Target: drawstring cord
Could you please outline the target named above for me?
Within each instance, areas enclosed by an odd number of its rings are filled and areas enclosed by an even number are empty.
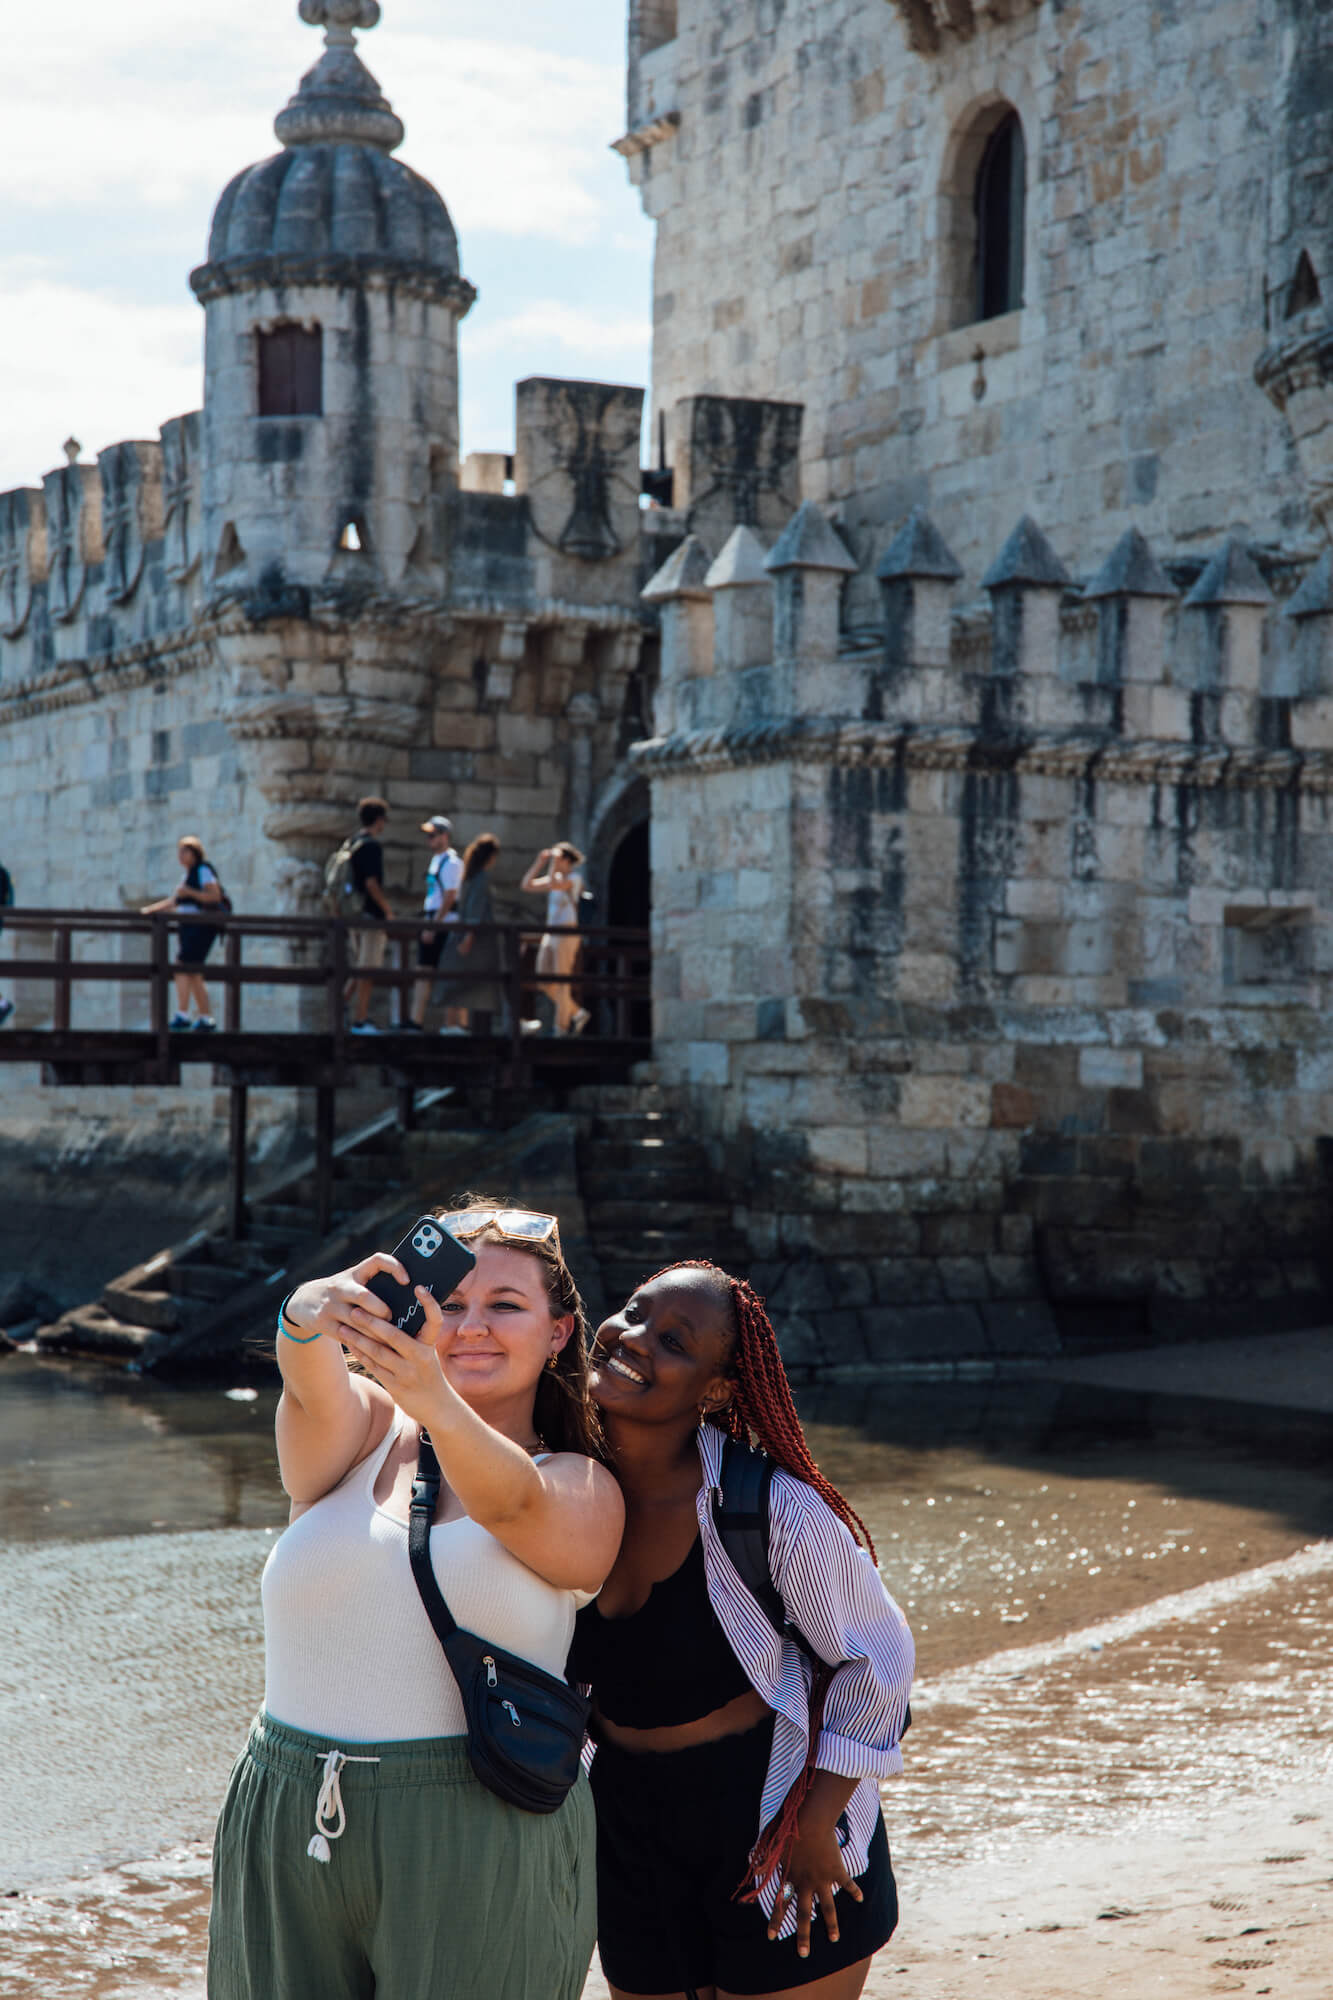
[[[323,1774],[315,1809],[316,1830],[307,1847],[307,1856],[326,1865],[331,1859],[331,1842],[341,1837],[346,1827],[346,1816],[340,1788],[340,1770],[347,1762],[378,1763],[380,1758],[350,1755],[333,1748],[323,1756]]]

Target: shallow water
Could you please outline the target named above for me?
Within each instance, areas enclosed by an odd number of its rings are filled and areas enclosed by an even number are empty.
[[[1326,1779],[1333,1717],[1326,1664],[1333,1635],[1333,1551],[1293,1559],[1293,1552],[1333,1533],[1333,1473],[1320,1427],[1212,1426],[1213,1412],[1031,1384],[867,1387],[846,1423],[848,1393],[804,1399],[815,1456],[863,1514],[918,1639],[920,1676],[905,1779],[888,1787],[886,1807],[902,1880],[1009,1849],[1030,1835],[1093,1827],[1113,1839],[1142,1824],[1185,1826],[1219,1788]],[[209,1830],[228,1769],[263,1687],[257,1575],[286,1514],[271,1455],[272,1394],[232,1401],[219,1389],[165,1390],[105,1371],[13,1357],[0,1365],[0,1740],[7,1746],[0,1814],[0,1949],[7,2000],[80,1994],[118,2000],[200,1994]]]

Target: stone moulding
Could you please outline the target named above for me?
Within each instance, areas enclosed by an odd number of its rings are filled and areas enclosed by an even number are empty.
[[[396,259],[376,254],[363,257],[344,254],[263,254],[198,266],[190,275],[190,286],[202,305],[228,295],[260,290],[318,286],[394,290],[409,296],[452,307],[460,318],[466,315],[478,295],[470,281],[410,259]]]
[[[701,773],[781,762],[962,771],[996,769],[1059,777],[1094,777],[1127,784],[1325,793],[1333,791],[1333,752],[1291,752],[1260,749],[1205,750],[1153,739],[1126,742],[1088,735],[999,741],[967,728],[947,727],[907,729],[888,724],[797,718],[790,721],[699,732],[683,732],[636,743],[630,753],[639,768],[651,774]]]
[[[0,689],[0,729],[19,721],[109,698],[127,689],[159,684],[218,666],[212,643],[220,635],[218,627],[197,627],[175,639],[157,638],[141,641],[94,660],[85,659],[63,662],[47,671]]]
[[[680,128],[682,114],[676,109],[656,117],[613,142],[610,149],[627,159],[633,158],[673,135]]]

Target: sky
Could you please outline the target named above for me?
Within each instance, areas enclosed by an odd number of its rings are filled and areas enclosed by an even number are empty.
[[[278,150],[271,122],[320,53],[323,33],[301,24],[294,0],[47,0],[27,9],[0,76],[0,489],[38,484],[72,434],[89,457],[119,439],[155,438],[164,420],[201,405],[203,315],[188,288],[188,272],[204,260],[212,207],[234,173]],[[648,384],[652,233],[611,143],[624,130],[624,0],[386,0],[380,27],[360,37],[360,53],[408,129],[398,156],[436,184],[458,228],[463,270],[481,294],[461,330],[463,451],[513,449],[513,383],[536,374]]]

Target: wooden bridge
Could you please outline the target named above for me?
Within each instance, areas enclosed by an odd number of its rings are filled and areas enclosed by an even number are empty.
[[[540,986],[571,984],[591,1019],[580,1036],[523,1032],[538,1013],[534,962],[539,930],[515,923],[472,927],[499,938],[498,1009],[469,1017],[473,1031],[443,1035],[407,1028],[416,981],[429,979],[448,1005],[448,987],[476,980],[469,968],[434,972],[415,963],[421,918],[383,923],[389,946],[384,967],[366,972],[352,965],[351,937],[366,921],[233,914],[202,917],[91,911],[6,909],[0,947],[0,992],[18,988],[16,1024],[0,1032],[0,1064],[36,1064],[49,1086],[177,1086],[185,1066],[208,1066],[215,1085],[230,1090],[230,1215],[234,1237],[244,1237],[248,1090],[261,1087],[314,1090],[318,1221],[327,1230],[332,1211],[336,1092],[353,1084],[379,1083],[398,1092],[400,1123],[411,1129],[418,1090],[448,1086],[499,1091],[511,1099],[592,1082],[622,1082],[634,1063],[651,1055],[649,939],[647,931],[604,927],[579,929],[584,951],[571,979],[541,979]],[[216,1031],[172,1030],[173,934],[203,920],[221,932],[212,960],[199,971],[224,1000]],[[377,1034],[350,1032],[343,998],[349,980],[365,981],[388,998],[388,1015]],[[50,993],[43,1026],[25,1026],[35,986]],[[246,999],[263,991],[265,1020],[246,1019]],[[11,955],[11,939],[40,941],[21,956]],[[124,1019],[142,1012],[142,1026]]]

